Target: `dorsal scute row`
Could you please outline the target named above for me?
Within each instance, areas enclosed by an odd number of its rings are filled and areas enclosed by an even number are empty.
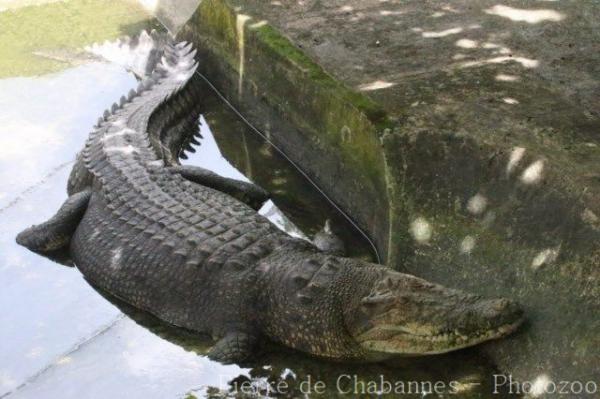
[[[176,44],[166,43],[163,50],[165,54],[162,58],[160,63],[156,66],[152,74],[141,81],[137,88],[130,90],[127,96],[122,96],[118,102],[113,103],[109,109],[105,110],[102,116],[98,120],[86,143],[86,148],[84,148],[84,160],[88,161],[91,158],[90,149],[91,144],[99,138],[104,133],[106,129],[101,129],[108,123],[113,123],[120,118],[126,119],[120,113],[126,106],[145,93],[155,88],[160,87],[159,92],[155,94],[163,97],[161,102],[157,103],[156,108],[158,108],[181,90],[197,68],[197,64],[194,59],[196,51],[192,49],[192,46],[186,42]],[[149,113],[154,113],[155,109]]]

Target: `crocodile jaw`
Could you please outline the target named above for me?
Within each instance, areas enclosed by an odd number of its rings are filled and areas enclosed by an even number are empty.
[[[524,319],[520,318],[512,323],[502,325],[498,327],[474,333],[470,336],[464,335],[457,331],[451,331],[434,335],[419,335],[410,333],[398,328],[390,327],[382,327],[364,334],[357,339],[361,342],[362,348],[376,356],[378,354],[384,359],[388,355],[419,356],[442,354],[472,346],[491,340],[504,337],[514,332],[521,324]]]
[[[382,358],[386,355],[401,355],[412,356],[438,354],[460,349],[505,336],[515,331],[523,320],[523,312],[516,303],[505,299],[486,299],[460,291],[446,288],[409,275],[385,270],[373,284],[369,294],[365,296],[347,319],[348,329],[362,349],[369,355]]]

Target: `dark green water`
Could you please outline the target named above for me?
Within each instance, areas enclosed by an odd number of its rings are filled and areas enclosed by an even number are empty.
[[[199,100],[206,105],[200,121],[204,137],[200,145],[195,147],[196,153],[188,153],[189,159],[182,162],[205,167],[225,176],[253,181],[268,190],[272,196],[271,201],[259,211],[287,232],[310,239],[321,229],[328,218],[331,222],[332,229],[344,242],[348,256],[357,257],[370,261],[377,259],[369,243],[345,217],[294,167],[269,143],[253,130],[226,105],[222,101],[208,85],[203,84],[205,95]]]

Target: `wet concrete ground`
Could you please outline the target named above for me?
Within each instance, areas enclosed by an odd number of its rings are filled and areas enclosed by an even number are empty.
[[[1,137],[0,170],[2,193],[0,212],[3,227],[0,233],[0,280],[3,286],[0,292],[0,343],[0,397],[105,397],[112,394],[133,397],[177,397],[198,386],[223,384],[219,376],[238,376],[240,368],[219,366],[155,336],[123,316],[120,311],[96,293],[83,279],[76,269],[61,266],[16,246],[14,236],[25,226],[45,220],[52,215],[66,197],[65,184],[75,152],[79,150],[97,116],[115,98],[138,84],[134,78],[117,65],[94,62],[57,73],[33,78],[8,78],[0,81],[0,103],[5,129]]]
[[[26,36],[20,40],[0,32],[0,58],[10,61],[10,68],[1,68],[0,76],[11,76],[0,80],[0,217],[1,221],[0,246],[0,397],[22,398],[43,397],[183,397],[187,391],[208,386],[223,387],[228,379],[239,375],[243,370],[235,366],[221,366],[156,336],[130,320],[89,286],[76,269],[61,266],[17,246],[13,238],[24,227],[45,220],[55,212],[66,197],[66,182],[75,154],[82,146],[94,122],[107,106],[138,83],[121,65],[98,61],[84,53],[83,46],[99,38],[108,39],[123,35],[121,27],[134,21],[151,21],[136,4],[125,2],[104,12],[112,18],[102,22],[105,29],[87,37],[88,41],[64,36],[87,27],[77,25],[71,12],[75,11],[82,22],[97,17],[98,3],[54,4],[23,8],[13,2],[9,11],[0,12],[0,20],[16,23],[21,19],[61,16],[40,29],[37,34],[57,37],[55,41],[30,43]],[[231,174],[236,171],[218,156],[218,147],[208,145],[198,154],[212,153],[213,168],[221,164],[221,171]],[[49,52],[66,56],[58,64],[48,63],[45,55]],[[210,140],[210,132],[205,124],[204,135]],[[21,78],[35,72],[38,76]],[[70,22],[68,28],[60,24]]]

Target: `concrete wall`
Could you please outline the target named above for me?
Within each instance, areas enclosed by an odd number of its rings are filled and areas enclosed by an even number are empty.
[[[529,320],[516,336],[483,346],[502,370],[524,380],[600,378],[600,317],[600,158],[598,138],[600,120],[575,101],[581,93],[581,104],[590,99],[589,83],[567,96],[559,86],[549,87],[547,69],[536,72],[518,70],[514,63],[481,63],[475,68],[441,66],[394,83],[393,88],[367,95],[344,84],[354,81],[345,74],[353,59],[340,57],[338,70],[334,59],[301,47],[302,35],[282,23],[277,31],[274,15],[285,19],[285,8],[268,10],[252,1],[206,0],[181,34],[201,47],[201,69],[249,119],[262,129],[320,184],[324,190],[371,234],[388,265],[443,284],[491,296],[505,296],[522,302]],[[507,90],[498,76],[515,76],[518,71],[521,81]],[[336,73],[328,74],[315,60],[325,60]],[[530,40],[544,41],[539,29],[530,30]],[[494,29],[510,33],[512,28],[495,25]],[[281,31],[298,38],[292,44]],[[346,35],[340,28],[332,34]]]

